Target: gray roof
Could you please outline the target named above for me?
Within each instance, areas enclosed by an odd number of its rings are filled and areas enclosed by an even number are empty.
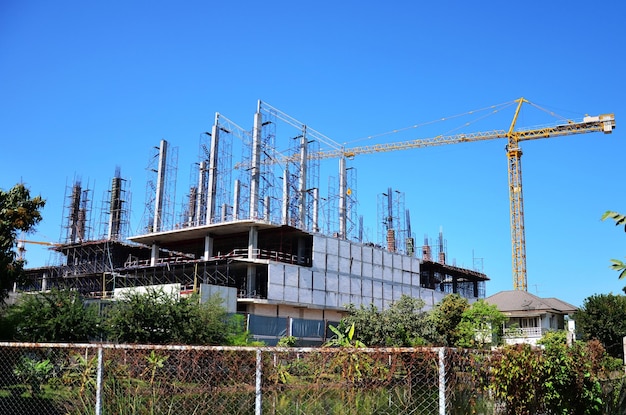
[[[527,313],[540,314],[546,312],[550,312],[556,314],[570,314],[576,311],[576,307],[564,301],[554,298],[541,298],[526,291],[520,290],[513,290],[509,291],[502,291],[486,298],[485,301],[490,304],[494,304],[502,313]]]

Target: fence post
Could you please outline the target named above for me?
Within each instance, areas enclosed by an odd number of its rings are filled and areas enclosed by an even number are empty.
[[[102,389],[103,355],[103,349],[101,345],[98,348],[98,355],[96,381],[96,394],[95,411],[95,415],[101,415],[101,411],[102,405],[101,403],[102,399]]]
[[[439,370],[439,415],[446,415],[446,381],[445,377],[446,373],[445,364],[445,348],[441,347],[439,350],[439,362],[438,366]]]
[[[261,415],[262,413],[261,407],[262,401],[261,389],[262,373],[262,360],[261,349],[256,349],[256,376],[255,393],[256,391],[255,400],[255,415]]]

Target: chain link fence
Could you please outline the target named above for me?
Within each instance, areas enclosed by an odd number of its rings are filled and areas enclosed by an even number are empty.
[[[93,344],[62,344],[0,343],[0,413],[21,415],[126,414],[174,414],[178,415],[223,414],[315,415],[320,414],[434,414],[497,414],[503,412],[488,391],[490,364],[493,353],[474,350],[439,348],[298,348],[175,346]]]

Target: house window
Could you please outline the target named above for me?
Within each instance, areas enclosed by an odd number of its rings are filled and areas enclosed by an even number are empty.
[[[538,327],[537,323],[536,318],[520,318],[519,325],[520,323],[520,328],[531,328]]]

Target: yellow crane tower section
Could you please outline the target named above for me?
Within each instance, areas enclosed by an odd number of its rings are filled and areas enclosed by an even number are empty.
[[[351,158],[358,155],[411,149],[451,144],[499,139],[507,139],[506,153],[508,160],[508,173],[510,205],[510,217],[512,248],[512,269],[514,289],[527,291],[527,277],[522,182],[521,158],[522,151],[518,144],[525,141],[597,132],[611,134],[615,126],[615,118],[613,113],[596,116],[585,116],[582,121],[568,121],[564,123],[545,127],[514,130],[522,105],[530,102],[523,98],[515,100],[517,104],[515,114],[508,130],[495,130],[489,131],[424,138],[400,142],[370,145],[310,153],[308,159]],[[281,161],[290,161],[289,157]]]

